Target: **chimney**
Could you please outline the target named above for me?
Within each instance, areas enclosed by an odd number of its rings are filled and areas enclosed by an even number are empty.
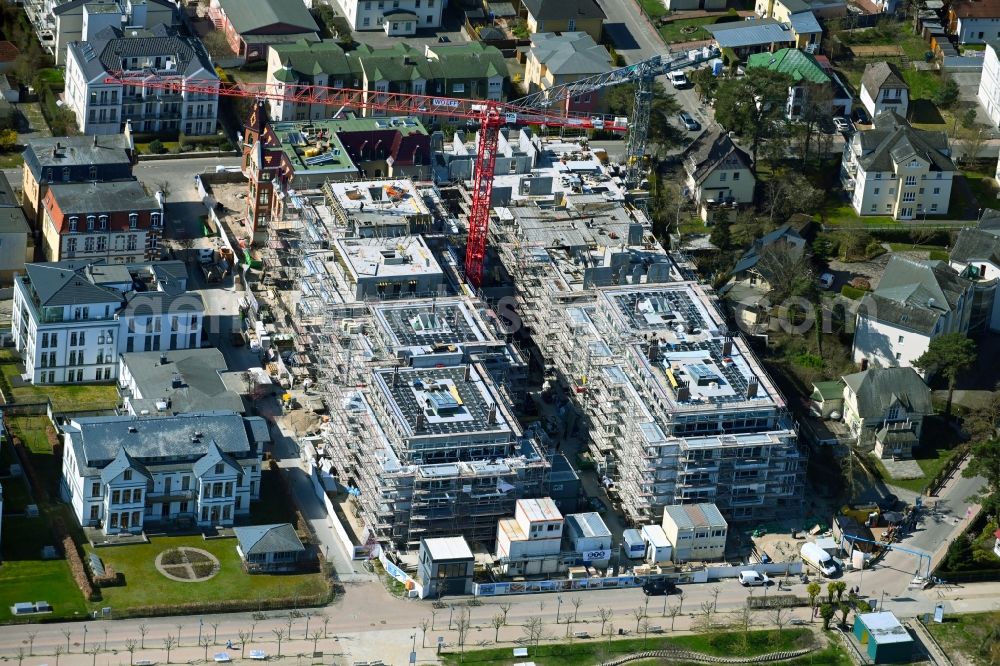
[[[690,400],[690,390],[688,385],[685,383],[678,386],[676,393],[676,398],[678,402],[685,402]]]
[[[759,383],[756,377],[752,377],[749,381],[747,387],[747,398],[751,399],[756,397],[758,392]]]
[[[495,403],[491,403],[488,409],[487,420],[489,424],[493,425],[497,424],[497,408]]]
[[[727,336],[723,342],[722,351],[722,356],[731,356],[732,352],[733,342],[731,338]]]

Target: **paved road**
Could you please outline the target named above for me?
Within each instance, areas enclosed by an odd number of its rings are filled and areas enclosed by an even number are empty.
[[[655,55],[666,53],[668,49],[654,29],[642,14],[635,0],[598,0],[607,17],[604,26],[605,34],[611,39],[617,53],[621,54],[630,63],[649,58]]]

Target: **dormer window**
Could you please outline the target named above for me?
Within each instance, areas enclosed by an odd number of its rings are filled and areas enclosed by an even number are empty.
[[[100,215],[99,218],[100,230],[106,230],[108,225],[108,215]]]
[[[150,217],[151,222],[151,226],[155,227],[159,227],[161,224],[161,217],[160,213],[152,213]]]
[[[70,181],[70,168],[68,167],[64,167],[62,171],[62,179],[65,183]]]
[[[138,218],[138,213],[129,213],[129,227],[134,230],[137,226]]]
[[[87,231],[93,231],[95,226],[96,221],[96,217],[90,214],[87,218]]]
[[[92,165],[89,169],[89,179],[92,180],[96,180],[97,178],[97,167]]]
[[[69,218],[69,232],[77,232],[78,217],[74,216]]]

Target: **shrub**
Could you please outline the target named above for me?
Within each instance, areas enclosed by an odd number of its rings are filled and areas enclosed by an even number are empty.
[[[870,281],[866,278],[862,277],[857,277],[852,279],[849,283],[851,287],[858,290],[867,291],[871,290],[871,285]]]
[[[163,142],[157,139],[149,143],[148,146],[150,153],[159,155],[168,152]]]
[[[797,365],[803,367],[817,369],[822,369],[824,366],[824,362],[821,357],[807,353],[802,353],[793,357],[793,362]]]
[[[843,285],[841,291],[841,295],[852,300],[857,300],[861,299],[864,295],[864,291],[850,285]]]
[[[74,580],[86,600],[92,602],[101,600],[102,596],[99,589],[93,585],[76,544],[68,533],[64,524],[60,518],[54,518],[52,522],[52,530],[56,539],[61,545]]]

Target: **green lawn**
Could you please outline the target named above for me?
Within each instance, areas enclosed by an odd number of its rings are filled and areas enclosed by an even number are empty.
[[[889,245],[894,252],[926,252],[945,251],[948,249],[944,246],[932,245],[923,245],[919,244],[915,245],[908,243],[889,243]]]
[[[842,201],[834,201],[828,200],[819,214],[822,221],[829,227],[847,226],[852,227],[864,226],[873,227],[891,227],[902,226],[901,222],[889,216],[870,215],[859,216],[850,204]]]
[[[668,13],[664,3],[660,0],[640,0],[640,4],[642,8],[649,17],[655,20]]]
[[[701,18],[684,19],[671,22],[659,28],[659,32],[667,44],[690,41],[711,39],[711,35],[703,26],[715,24],[718,17],[699,17]]]
[[[180,145],[178,141],[167,141],[165,140],[161,142],[166,151],[174,153],[178,152]],[[141,154],[153,154],[149,147],[150,142],[137,142],[135,145],[137,152]]]
[[[113,410],[120,401],[115,383],[34,386],[30,384],[11,388],[20,374],[19,360],[10,350],[3,350],[0,354],[0,382],[11,403],[38,403],[50,399],[55,411],[82,411]]]
[[[923,472],[924,476],[914,479],[893,479],[879,460],[879,467],[886,481],[896,486],[916,492],[920,492],[938,473],[955,453],[954,442],[948,440],[946,433],[940,433],[940,428],[934,428],[931,423],[925,422],[921,440],[925,443],[920,447],[913,450],[914,458]]]
[[[942,84],[942,80],[941,75],[936,71],[907,69],[902,72],[904,80],[910,88],[910,99],[923,99],[932,100],[940,89]]]
[[[924,625],[955,663],[965,660],[955,659],[959,652],[973,663],[985,665],[990,663],[988,649],[996,644],[996,638],[988,639],[988,632],[1000,625],[1000,612],[959,614],[946,615],[943,623],[931,622]]]
[[[3,480],[2,484],[3,496],[3,514],[23,513],[27,505],[33,503],[26,481],[22,478],[9,478]]]
[[[778,662],[783,666],[854,666],[854,662],[850,658],[842,649],[832,644],[826,648],[809,654],[797,659]],[[629,666],[663,666],[664,661],[659,658],[639,661],[629,662]],[[703,666],[704,662],[671,662],[671,666]]]
[[[46,518],[26,518],[16,517],[4,519],[3,532],[3,563],[0,567],[0,622],[11,621],[10,606],[17,602],[48,601],[54,608],[53,614],[44,617],[73,617],[86,612],[82,595],[72,578],[68,565],[65,560],[40,560],[42,547],[55,544]]]
[[[971,170],[964,170],[963,174],[980,207],[987,208],[995,208],[1000,207],[1000,200],[998,200],[998,188],[993,174]]]
[[[773,652],[800,649],[814,645],[815,639],[810,629],[785,629],[778,635],[776,631],[751,631],[748,636],[747,649],[743,649],[741,632],[719,632],[681,636],[638,638],[615,640],[596,639],[565,644],[544,644],[528,648],[529,659],[540,666],[587,666],[609,660],[617,656],[649,650],[674,648],[721,656],[731,656],[735,654],[750,656]],[[494,648],[483,650],[466,651],[463,655],[453,652],[443,652],[444,664],[509,665],[525,659],[514,659],[510,648]],[[818,663],[841,663],[835,661]]]
[[[108,606],[124,610],[147,606],[183,604],[195,602],[208,603],[233,599],[251,600],[315,595],[323,593],[326,587],[322,574],[266,575],[249,575],[243,572],[237,552],[235,539],[204,540],[201,536],[153,537],[150,543],[97,549],[97,553],[107,565],[124,574],[126,585],[119,587],[104,588],[102,592],[104,599],[93,606]],[[220,571],[206,582],[180,582],[167,579],[155,567],[154,560],[160,552],[181,546],[188,546],[203,549],[215,555],[220,561]]]
[[[8,418],[12,434],[20,438],[30,452],[32,464],[41,482],[45,487],[51,497],[56,497],[61,473],[61,460],[53,454],[46,433],[46,426],[52,425],[46,415],[38,416],[12,416]]]
[[[23,158],[20,152],[6,152],[4,153],[0,153],[0,168],[5,169],[11,169],[21,167],[23,164]]]

